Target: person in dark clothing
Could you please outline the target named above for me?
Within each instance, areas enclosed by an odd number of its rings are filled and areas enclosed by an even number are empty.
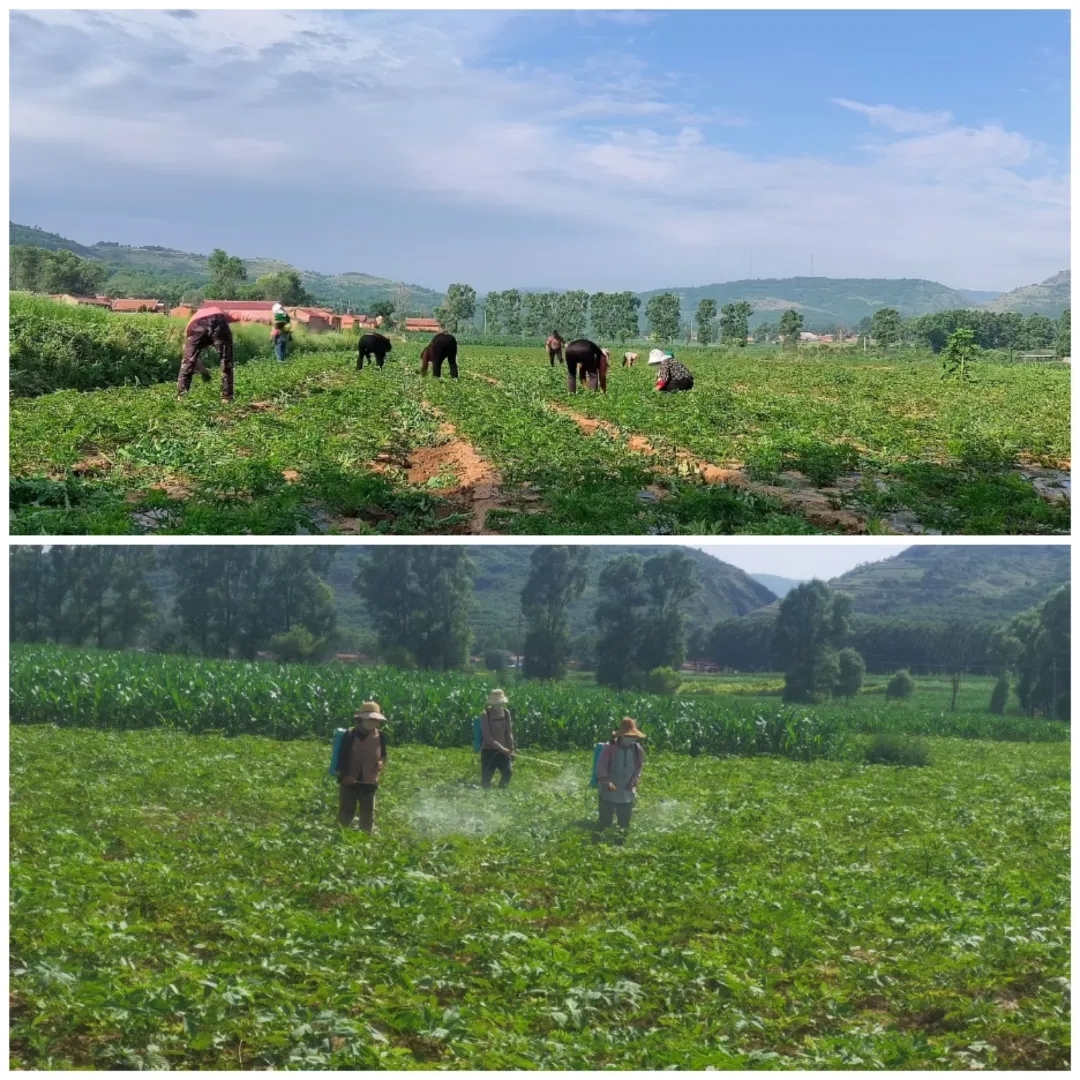
[[[359,828],[368,833],[373,831],[375,799],[381,774],[387,759],[385,737],[380,726],[387,721],[376,702],[368,700],[354,716],[354,728],[344,736],[340,749],[338,772],[340,785],[338,823],[347,828],[359,808]]]
[[[221,396],[224,401],[232,401],[234,394],[233,369],[234,362],[232,333],[229,324],[238,320],[218,307],[206,307],[195,312],[186,326],[183,356],[177,383],[178,396],[183,396],[190,388],[195,370],[199,372],[205,382],[210,382],[210,373],[199,355],[207,348],[215,348],[219,356],[222,374]]]
[[[655,386],[655,390],[663,392],[674,392],[692,389],[694,384],[692,373],[670,353],[664,353],[655,348],[650,355],[648,363],[652,365],[659,365],[658,377]]]
[[[576,393],[576,375],[580,376],[581,382],[584,386],[587,378],[589,387],[595,392],[599,387],[606,394],[609,353],[588,339],[579,339],[567,344],[565,351],[568,389],[569,393]]]
[[[449,362],[451,378],[458,379],[457,358],[457,342],[455,337],[449,333],[441,332],[433,337],[421,355],[422,364],[421,375],[426,376],[429,366],[433,368],[434,378],[440,378],[443,361]]]
[[[500,788],[508,787],[512,772],[512,760],[515,750],[508,700],[503,690],[497,688],[489,695],[487,705],[481,717],[481,784],[484,789],[490,788],[496,769],[501,773]]]
[[[362,370],[365,359],[369,356],[373,356],[378,367],[382,369],[386,357],[392,349],[392,343],[388,337],[378,333],[369,333],[361,336],[359,340],[357,370]]]

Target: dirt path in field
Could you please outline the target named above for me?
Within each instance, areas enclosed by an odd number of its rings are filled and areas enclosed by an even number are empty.
[[[813,487],[804,475],[796,472],[781,473],[790,486],[769,485],[751,480],[744,466],[739,463],[728,463],[722,466],[701,459],[685,451],[676,451],[676,461],[696,473],[708,484],[721,484],[741,488],[778,499],[786,509],[794,511],[816,527],[851,534],[867,533],[867,523],[859,516],[836,505],[842,495],[857,488],[859,480],[842,478],[835,486],[819,489]],[[573,420],[584,434],[591,435],[600,430],[617,438],[623,437],[618,428],[608,422],[578,414],[567,406],[548,401],[546,407]],[[663,456],[645,437],[635,434],[626,438],[628,448],[634,452],[649,455]]]

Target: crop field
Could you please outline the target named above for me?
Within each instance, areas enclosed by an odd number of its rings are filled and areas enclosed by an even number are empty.
[[[886,701],[881,690],[884,680],[868,680],[873,692],[824,706],[785,706],[772,693],[773,684],[759,675],[742,677],[735,686],[765,693],[659,696],[607,690],[574,682],[514,682],[508,673],[476,675],[346,667],[338,664],[284,665],[36,645],[13,645],[10,652],[10,722],[128,730],[164,726],[189,733],[260,734],[284,739],[329,738],[333,728],[346,724],[358,701],[374,697],[393,720],[398,739],[446,748],[471,745],[471,722],[493,684],[505,685],[512,697],[516,730],[523,746],[563,750],[588,748],[608,734],[624,714],[633,716],[648,730],[652,747],[690,753],[778,754],[804,760],[844,755],[847,736],[855,734],[892,734],[1025,741],[1063,741],[1069,738],[1068,724],[1014,715],[995,716],[986,712],[992,679],[969,679],[953,713],[945,680],[918,680],[915,695],[904,703]]]
[[[460,381],[419,378],[420,342],[397,342],[386,368],[358,371],[342,334],[319,345],[309,341],[283,366],[255,355],[238,369],[236,402],[221,404],[217,377],[178,403],[173,384],[57,392],[11,400],[11,528],[18,534],[112,534],[481,533],[625,535],[903,532],[1059,534],[1069,531],[1069,500],[1046,497],[1069,470],[1069,369],[1064,365],[980,364],[974,384],[943,382],[938,363],[904,355],[866,360],[701,348],[686,353],[697,383],[691,394],[655,395],[652,368],[612,369],[607,396],[566,393],[564,368],[552,369],[540,349],[462,345]]]
[[[1069,1064],[1069,746],[930,738],[931,765],[919,768],[650,751],[626,845],[595,833],[588,750],[522,755],[508,791],[478,789],[475,756],[467,750],[408,745],[393,725],[373,836],[337,829],[326,742],[189,734],[175,730],[101,731],[41,724],[12,727],[10,745],[10,1065],[17,1069],[721,1068],[1066,1069]]]

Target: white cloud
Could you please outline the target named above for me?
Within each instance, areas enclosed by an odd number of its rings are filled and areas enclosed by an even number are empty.
[[[868,105],[842,98],[833,98],[832,103],[866,116],[873,125],[884,127],[899,134],[907,134],[939,131],[948,125],[951,120],[951,114],[945,111],[933,112],[924,112],[904,109],[891,105]]]
[[[273,12],[200,11],[194,20],[145,11],[110,13],[40,11],[12,22],[12,180],[33,183],[19,150],[34,146],[34,162],[73,146],[98,159],[195,178],[212,171],[224,184],[295,194],[296,205],[321,196],[359,205],[380,191],[465,209],[523,215],[578,231],[592,243],[573,249],[573,263],[562,272],[594,288],[689,283],[741,276],[750,250],[759,276],[806,272],[806,252],[817,253],[817,272],[840,276],[926,275],[967,287],[998,287],[1041,274],[1046,258],[1055,270],[1068,253],[1069,178],[1054,173],[1038,143],[997,126],[956,127],[947,112],[923,112],[835,99],[890,134],[837,159],[758,156],[719,144],[705,134],[713,124],[734,120],[721,101],[690,108],[671,94],[671,79],[652,80],[640,59],[607,57],[578,74],[560,67],[493,66],[487,49],[513,13]],[[530,283],[531,268],[515,270],[529,244],[505,234],[474,239],[474,251],[456,253],[480,287]],[[334,227],[327,218],[327,246],[333,246]],[[500,277],[482,282],[475,267]]]

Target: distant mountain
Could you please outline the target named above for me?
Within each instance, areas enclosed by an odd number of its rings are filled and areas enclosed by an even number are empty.
[[[751,577],[771,591],[777,597],[781,599],[799,585],[803,583],[803,579],[793,579],[769,574],[751,573]]]
[[[1004,294],[998,291],[958,290],[970,303],[978,305],[988,302]]]
[[[519,596],[529,574],[532,545],[487,545],[471,547],[469,553],[476,566],[474,593],[475,610],[471,622],[479,642],[494,642],[518,635],[523,627]],[[696,565],[701,589],[685,606],[688,626],[710,628],[720,619],[736,617],[774,603],[775,594],[741,570],[692,547],[683,549]],[[570,609],[571,633],[577,635],[596,631],[592,619],[597,599],[597,583],[603,567],[613,558],[625,554],[635,554],[644,559],[671,550],[664,547],[606,545],[590,548],[589,580],[583,595]],[[344,624],[359,627],[368,623],[362,602],[352,586],[361,549],[349,548],[337,554],[329,579],[337,600],[340,616]]]
[[[853,596],[855,614],[922,620],[949,620],[957,618],[1001,622],[1045,600],[1052,591],[1070,580],[1070,550],[1063,546],[936,545],[909,548],[890,559],[864,564],[829,582],[830,587]]]
[[[1037,313],[1053,318],[1059,317],[1065,309],[1071,306],[1071,270],[1063,270],[1039,284],[1025,286],[1000,295],[993,299],[978,306],[986,310],[996,312],[1018,312],[1026,315]]]
[[[935,282],[918,279],[835,279],[820,277],[801,277],[784,279],[756,279],[706,285],[698,287],[658,289],[640,294],[643,312],[651,296],[668,291],[680,297],[683,314],[689,316],[703,298],[712,297],[719,307],[726,303],[744,300],[752,304],[754,311],[751,321],[752,326],[766,319],[775,323],[784,310],[792,308],[802,313],[807,324],[840,323],[853,326],[882,307],[893,307],[906,317],[947,310],[967,308],[972,305],[963,293]]]
[[[132,247],[110,242],[98,242],[89,247],[40,229],[9,223],[9,244],[41,247],[51,250],[68,250],[82,257],[102,262],[112,269],[115,277],[129,281],[134,273],[154,283],[168,279],[180,280],[192,286],[204,285],[209,279],[207,256],[158,246]],[[331,275],[299,270],[304,287],[321,303],[363,307],[377,300],[396,298],[403,287],[409,292],[409,312],[429,313],[442,302],[443,294],[437,291],[359,272]],[[249,283],[264,275],[294,269],[289,263],[271,258],[259,257],[243,259]]]

